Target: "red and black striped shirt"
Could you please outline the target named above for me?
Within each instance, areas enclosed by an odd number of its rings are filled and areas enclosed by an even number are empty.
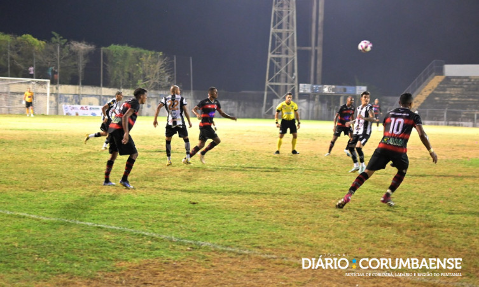
[[[221,106],[218,100],[211,101],[207,98],[199,102],[200,103],[196,106],[201,110],[201,121],[199,125],[201,129],[203,127],[211,126],[214,119],[215,113],[217,109],[221,109]]]
[[[409,139],[412,129],[418,125],[422,125],[422,121],[419,115],[413,112],[406,108],[397,108],[387,113],[384,122],[384,132],[383,137],[380,142],[378,146],[379,149],[384,149],[400,153],[407,153],[407,143]]]
[[[133,114],[129,117],[128,123],[130,132],[136,121],[140,107],[140,104],[136,98],[131,99],[133,100],[127,101],[121,106],[120,111],[118,114],[116,114],[109,127],[108,133],[110,133],[116,130],[123,129],[122,123],[122,119],[124,115],[130,108],[134,110]]]
[[[349,107],[345,104],[341,106],[338,112],[337,112],[339,116],[337,122],[337,126],[346,126],[346,123],[350,121],[351,121],[352,117],[354,113],[355,109],[354,105],[352,105]]]

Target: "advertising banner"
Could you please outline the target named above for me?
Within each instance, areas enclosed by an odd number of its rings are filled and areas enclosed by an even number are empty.
[[[63,109],[64,115],[75,116],[101,116],[102,114],[102,106],[97,106],[77,105],[63,105]]]

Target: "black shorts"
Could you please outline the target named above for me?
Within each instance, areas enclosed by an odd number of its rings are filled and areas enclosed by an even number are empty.
[[[178,126],[172,127],[171,125],[167,125],[165,129],[165,136],[167,137],[171,137],[177,133],[178,133],[178,136],[182,138],[188,137],[188,132],[186,126]]]
[[[348,136],[352,131],[351,127],[341,126],[336,126],[335,131],[333,135],[336,136],[341,136],[341,133],[344,133],[344,135]]]
[[[406,153],[400,153],[378,148],[374,152],[366,168],[366,169],[374,171],[382,169],[385,169],[386,165],[391,161],[397,169],[403,171],[408,169],[409,162],[408,157]]]
[[[131,155],[137,153],[137,150],[134,142],[130,134],[129,139],[129,140],[126,144],[122,144],[121,140],[122,141],[124,134],[123,130],[122,129],[120,130],[116,130],[109,134],[110,138],[109,154],[110,153],[111,154],[115,152],[119,152],[120,155]]]
[[[208,126],[200,128],[199,140],[201,141],[205,141],[208,139],[213,139],[217,137],[218,137],[216,133],[211,126]]]
[[[106,123],[104,122],[103,121],[100,127],[100,130],[106,132],[108,131],[110,123],[111,123],[111,121],[109,118]]]
[[[351,140],[349,144],[350,147],[355,147],[357,143],[358,142],[362,142],[360,143],[364,146],[366,144],[370,137],[370,135],[361,135],[355,134],[357,135],[353,135]]]
[[[33,102],[25,102],[25,104],[26,108],[33,107]]]
[[[295,124],[295,119],[291,120],[288,120],[282,119],[279,132],[281,134],[286,134],[286,133],[289,127],[290,131],[290,134],[297,133],[297,128]]]

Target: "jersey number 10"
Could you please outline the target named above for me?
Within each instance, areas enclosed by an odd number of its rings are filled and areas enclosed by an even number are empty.
[[[389,133],[397,134],[401,134],[402,132],[403,127],[404,123],[404,119],[402,118],[391,118],[390,128]]]

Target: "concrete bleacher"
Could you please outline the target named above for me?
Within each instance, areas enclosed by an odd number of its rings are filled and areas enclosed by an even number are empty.
[[[479,76],[448,77],[450,76],[444,78],[424,100],[421,104],[415,107],[417,109],[436,109],[469,110],[473,110],[477,111],[479,108]]]

